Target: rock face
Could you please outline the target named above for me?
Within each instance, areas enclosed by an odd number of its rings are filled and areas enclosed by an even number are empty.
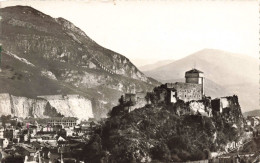
[[[200,115],[212,117],[212,109],[206,106],[203,102],[199,101],[194,101],[189,103],[189,107],[191,111],[192,112],[196,114],[197,113],[202,114]]]
[[[85,98],[78,95],[69,95],[65,96],[59,95],[52,95],[50,96],[39,96],[39,97],[47,100],[53,108],[55,108],[58,113],[65,116],[76,117],[80,119],[84,119],[93,118],[92,106],[91,101]]]
[[[8,94],[0,94],[0,115],[11,115],[24,118],[29,117],[42,118],[60,116],[72,117],[76,117],[80,119],[85,119],[92,118],[93,116],[91,101],[85,98],[78,95],[70,95],[64,96],[60,95],[52,96],[41,96],[35,99],[24,97],[15,96]]]

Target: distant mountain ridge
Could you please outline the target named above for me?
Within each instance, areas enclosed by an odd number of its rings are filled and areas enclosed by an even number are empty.
[[[244,111],[243,116],[247,117],[248,116],[259,116],[260,118],[260,110],[253,110],[251,111],[245,112]]]
[[[0,9],[1,15],[1,32],[0,42],[3,48],[2,59],[2,71],[0,74],[0,83],[6,87],[0,87],[0,93],[8,93],[19,96],[35,97],[41,95],[72,94],[78,94],[91,100],[93,108],[94,116],[99,118],[106,115],[109,109],[116,105],[118,99],[123,93],[134,89],[137,91],[149,91],[158,83],[155,79],[148,78],[131,63],[128,58],[122,55],[105,48],[99,45],[85,34],[82,30],[63,18],[53,18],[39,11],[27,6],[13,6]]]
[[[173,62],[150,71],[143,72],[148,76],[152,77],[158,80],[163,82],[168,80],[168,82],[183,78],[185,72],[193,67],[194,63],[196,63],[196,68],[204,72],[205,78],[217,84],[220,89],[221,87],[231,94],[237,94],[243,111],[253,110],[259,108],[258,87],[259,83],[258,82],[259,73],[258,60],[247,56],[237,54],[214,49],[204,49],[188,56],[184,58]],[[219,91],[216,90],[214,94],[219,94]]]
[[[155,69],[160,67],[171,63],[175,61],[173,60],[160,60],[162,61],[158,61],[152,64],[148,64],[140,67],[138,68],[142,71],[147,71]]]

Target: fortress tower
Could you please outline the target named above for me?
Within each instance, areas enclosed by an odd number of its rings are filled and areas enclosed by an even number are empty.
[[[185,71],[185,75],[186,83],[199,84],[203,85],[202,86],[202,93],[204,96],[204,74],[203,72],[196,69],[191,69],[193,70],[190,70],[186,72]]]

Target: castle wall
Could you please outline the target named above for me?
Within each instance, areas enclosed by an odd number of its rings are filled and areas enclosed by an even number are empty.
[[[176,103],[177,102],[176,93],[175,91],[171,90],[170,95],[170,102],[172,103]]]
[[[168,88],[174,88],[176,91],[176,97],[181,100],[186,101],[184,102],[195,100],[201,100],[202,98],[202,85],[200,84],[184,83],[167,83],[166,86]]]
[[[131,101],[132,102],[136,102],[136,94],[134,94],[128,93],[127,95],[126,93],[124,97],[126,102]]]
[[[221,108],[223,109],[229,107],[229,102],[227,98],[223,97],[221,99],[220,97]]]
[[[145,100],[146,93],[144,92],[138,92],[137,91],[136,96],[137,101],[140,101]]]
[[[220,104],[220,99],[214,99],[211,101],[212,109],[217,112],[222,112],[221,103]]]

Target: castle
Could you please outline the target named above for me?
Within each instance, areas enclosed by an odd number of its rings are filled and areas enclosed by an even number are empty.
[[[130,112],[138,108],[143,108],[146,104],[150,104],[159,106],[163,106],[167,105],[168,108],[174,108],[177,115],[194,115],[198,114],[204,116],[211,117],[215,114],[229,113],[232,109],[236,108],[240,108],[238,101],[238,97],[236,95],[211,99],[211,97],[205,95],[204,87],[205,81],[203,72],[193,68],[185,73],[185,82],[167,83],[154,88],[152,92],[146,92],[148,93],[140,92],[136,93],[134,92],[130,93],[126,93],[123,97],[124,103],[129,103],[126,105],[124,105],[124,111]]]
[[[202,99],[204,95],[204,74],[203,72],[196,69],[192,69],[192,70],[185,72],[185,83],[180,82],[172,83],[167,83],[160,86],[162,90],[167,90],[166,97],[165,95],[164,97],[162,93],[159,101],[163,101],[171,103],[175,103],[178,101],[176,100],[181,100],[185,102],[192,101],[202,100]],[[145,99],[146,95],[146,93],[144,92],[135,92],[127,93],[124,96],[124,101],[127,102],[131,101],[135,106],[127,107],[132,109],[129,110],[133,110],[136,106],[141,107],[150,102]]]
[[[178,99],[182,100],[185,102],[191,101],[194,100],[201,100],[204,95],[204,74],[203,72],[196,69],[193,69],[186,72],[185,73],[185,83],[180,82],[172,83],[166,83],[163,87],[170,91],[170,101],[171,103],[175,103]]]

